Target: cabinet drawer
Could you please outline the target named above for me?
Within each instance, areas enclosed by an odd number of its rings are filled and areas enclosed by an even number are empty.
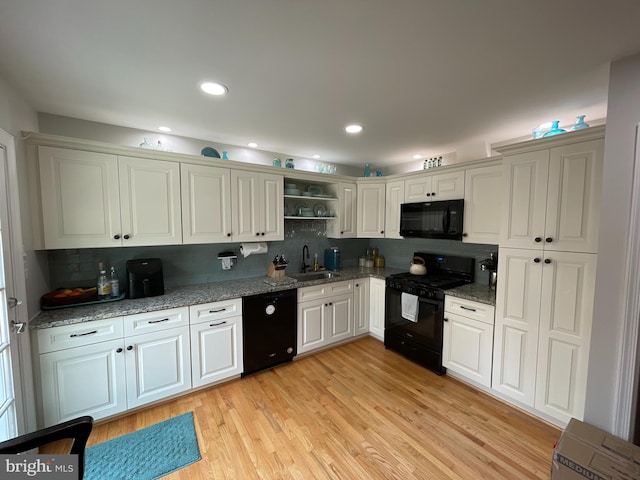
[[[353,290],[353,281],[339,281],[341,282],[326,283],[302,288],[298,288],[298,303],[319,299],[335,295],[338,295],[346,293],[351,293]]]
[[[127,316],[124,317],[124,332],[126,337],[130,336],[159,331],[169,328],[189,326],[189,312],[187,307],[178,308],[148,312]]]
[[[453,313],[485,323],[493,325],[494,323],[494,312],[495,308],[493,306],[469,300],[459,298],[447,295],[445,298],[445,312],[449,313]]]
[[[61,350],[69,348],[88,345],[105,341],[123,338],[123,321],[122,317],[117,317],[109,319],[98,320],[76,324],[38,330],[37,337],[39,354]]]
[[[227,300],[192,306],[189,309],[190,324],[192,325],[240,315],[242,314],[242,298],[236,298]]]

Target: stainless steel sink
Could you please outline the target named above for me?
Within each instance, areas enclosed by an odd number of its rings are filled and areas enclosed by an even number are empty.
[[[325,279],[332,279],[340,276],[340,274],[335,272],[326,271],[324,272],[314,272],[304,273],[288,274],[287,276],[295,279],[299,281],[309,281]]]

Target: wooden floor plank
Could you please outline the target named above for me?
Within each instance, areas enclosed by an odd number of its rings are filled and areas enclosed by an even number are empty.
[[[203,479],[400,479],[549,479],[553,445],[560,436],[560,430],[451,377],[439,376],[384,348],[381,342],[369,337],[299,359],[276,368],[193,393],[108,422],[96,424],[89,440],[90,445],[145,427],[188,411],[193,411],[202,460],[165,477],[172,480]]]

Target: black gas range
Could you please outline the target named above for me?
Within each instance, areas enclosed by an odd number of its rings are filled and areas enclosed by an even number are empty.
[[[422,252],[416,252],[413,256],[423,259],[427,270],[426,275],[414,275],[408,272],[392,275],[386,278],[385,328],[384,342],[385,347],[396,351],[439,374],[443,374],[447,371],[442,365],[442,358],[444,310],[444,295],[445,290],[473,282],[475,270],[475,259],[470,257],[448,256]]]

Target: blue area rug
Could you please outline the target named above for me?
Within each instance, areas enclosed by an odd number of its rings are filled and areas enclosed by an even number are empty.
[[[85,453],[85,480],[153,480],[168,474],[195,462],[201,459],[195,430],[192,411],[182,415],[88,448]]]

